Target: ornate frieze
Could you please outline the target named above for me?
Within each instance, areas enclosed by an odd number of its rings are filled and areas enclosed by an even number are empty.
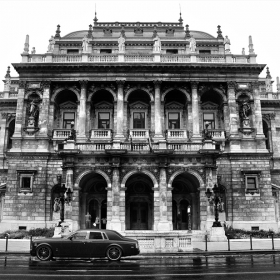
[[[270,121],[271,120],[275,120],[275,118],[276,114],[274,113],[269,113],[265,114],[262,114],[262,117],[267,120]]]

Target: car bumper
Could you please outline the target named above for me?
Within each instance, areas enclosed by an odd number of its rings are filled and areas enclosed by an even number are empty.
[[[36,252],[35,249],[31,249],[30,252],[31,257],[32,256],[36,256]]]

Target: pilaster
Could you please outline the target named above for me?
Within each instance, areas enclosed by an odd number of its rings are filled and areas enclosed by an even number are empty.
[[[118,88],[117,91],[117,120],[116,135],[114,140],[119,140],[119,141],[124,139],[123,127],[124,117],[123,119],[124,111],[124,87],[125,79],[118,79],[116,80]]]
[[[79,80],[81,87],[81,91],[79,109],[79,113],[77,125],[78,131],[77,139],[78,141],[81,140],[81,141],[86,140],[86,103],[87,85],[88,81],[86,80],[81,80],[80,82]]]
[[[192,141],[196,142],[200,142],[202,139],[201,135],[200,134],[200,127],[199,116],[198,97],[198,91],[197,93],[198,86],[198,82],[191,82],[192,98],[192,112],[193,130]]]

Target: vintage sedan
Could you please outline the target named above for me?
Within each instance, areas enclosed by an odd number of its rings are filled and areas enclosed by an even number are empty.
[[[133,239],[127,238],[117,232],[112,230],[92,229],[86,230],[79,230],[65,237],[59,238],[50,238],[34,239],[31,244],[30,254],[37,257],[40,261],[47,261],[56,258],[80,258],[85,259],[106,257],[111,261],[117,261],[123,256],[137,255],[140,253],[138,241]]]

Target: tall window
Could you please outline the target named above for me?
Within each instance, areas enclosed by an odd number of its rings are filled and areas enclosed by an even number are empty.
[[[180,117],[179,113],[169,113],[168,116],[168,128],[171,129],[179,129],[180,127]]]
[[[133,128],[138,129],[144,129],[145,127],[145,113],[143,112],[136,112],[138,113],[133,113]]]
[[[109,129],[110,127],[110,113],[99,113],[98,116],[98,128],[103,129]]]
[[[205,129],[205,125],[208,124],[209,124],[208,129],[214,129],[215,127],[214,113],[204,113],[203,116],[203,126]]]
[[[63,128],[67,129],[71,129],[71,122],[75,122],[75,113],[73,112],[65,112],[63,116]]]
[[[247,189],[252,190],[256,190],[257,188],[257,176],[246,176],[246,185]]]

